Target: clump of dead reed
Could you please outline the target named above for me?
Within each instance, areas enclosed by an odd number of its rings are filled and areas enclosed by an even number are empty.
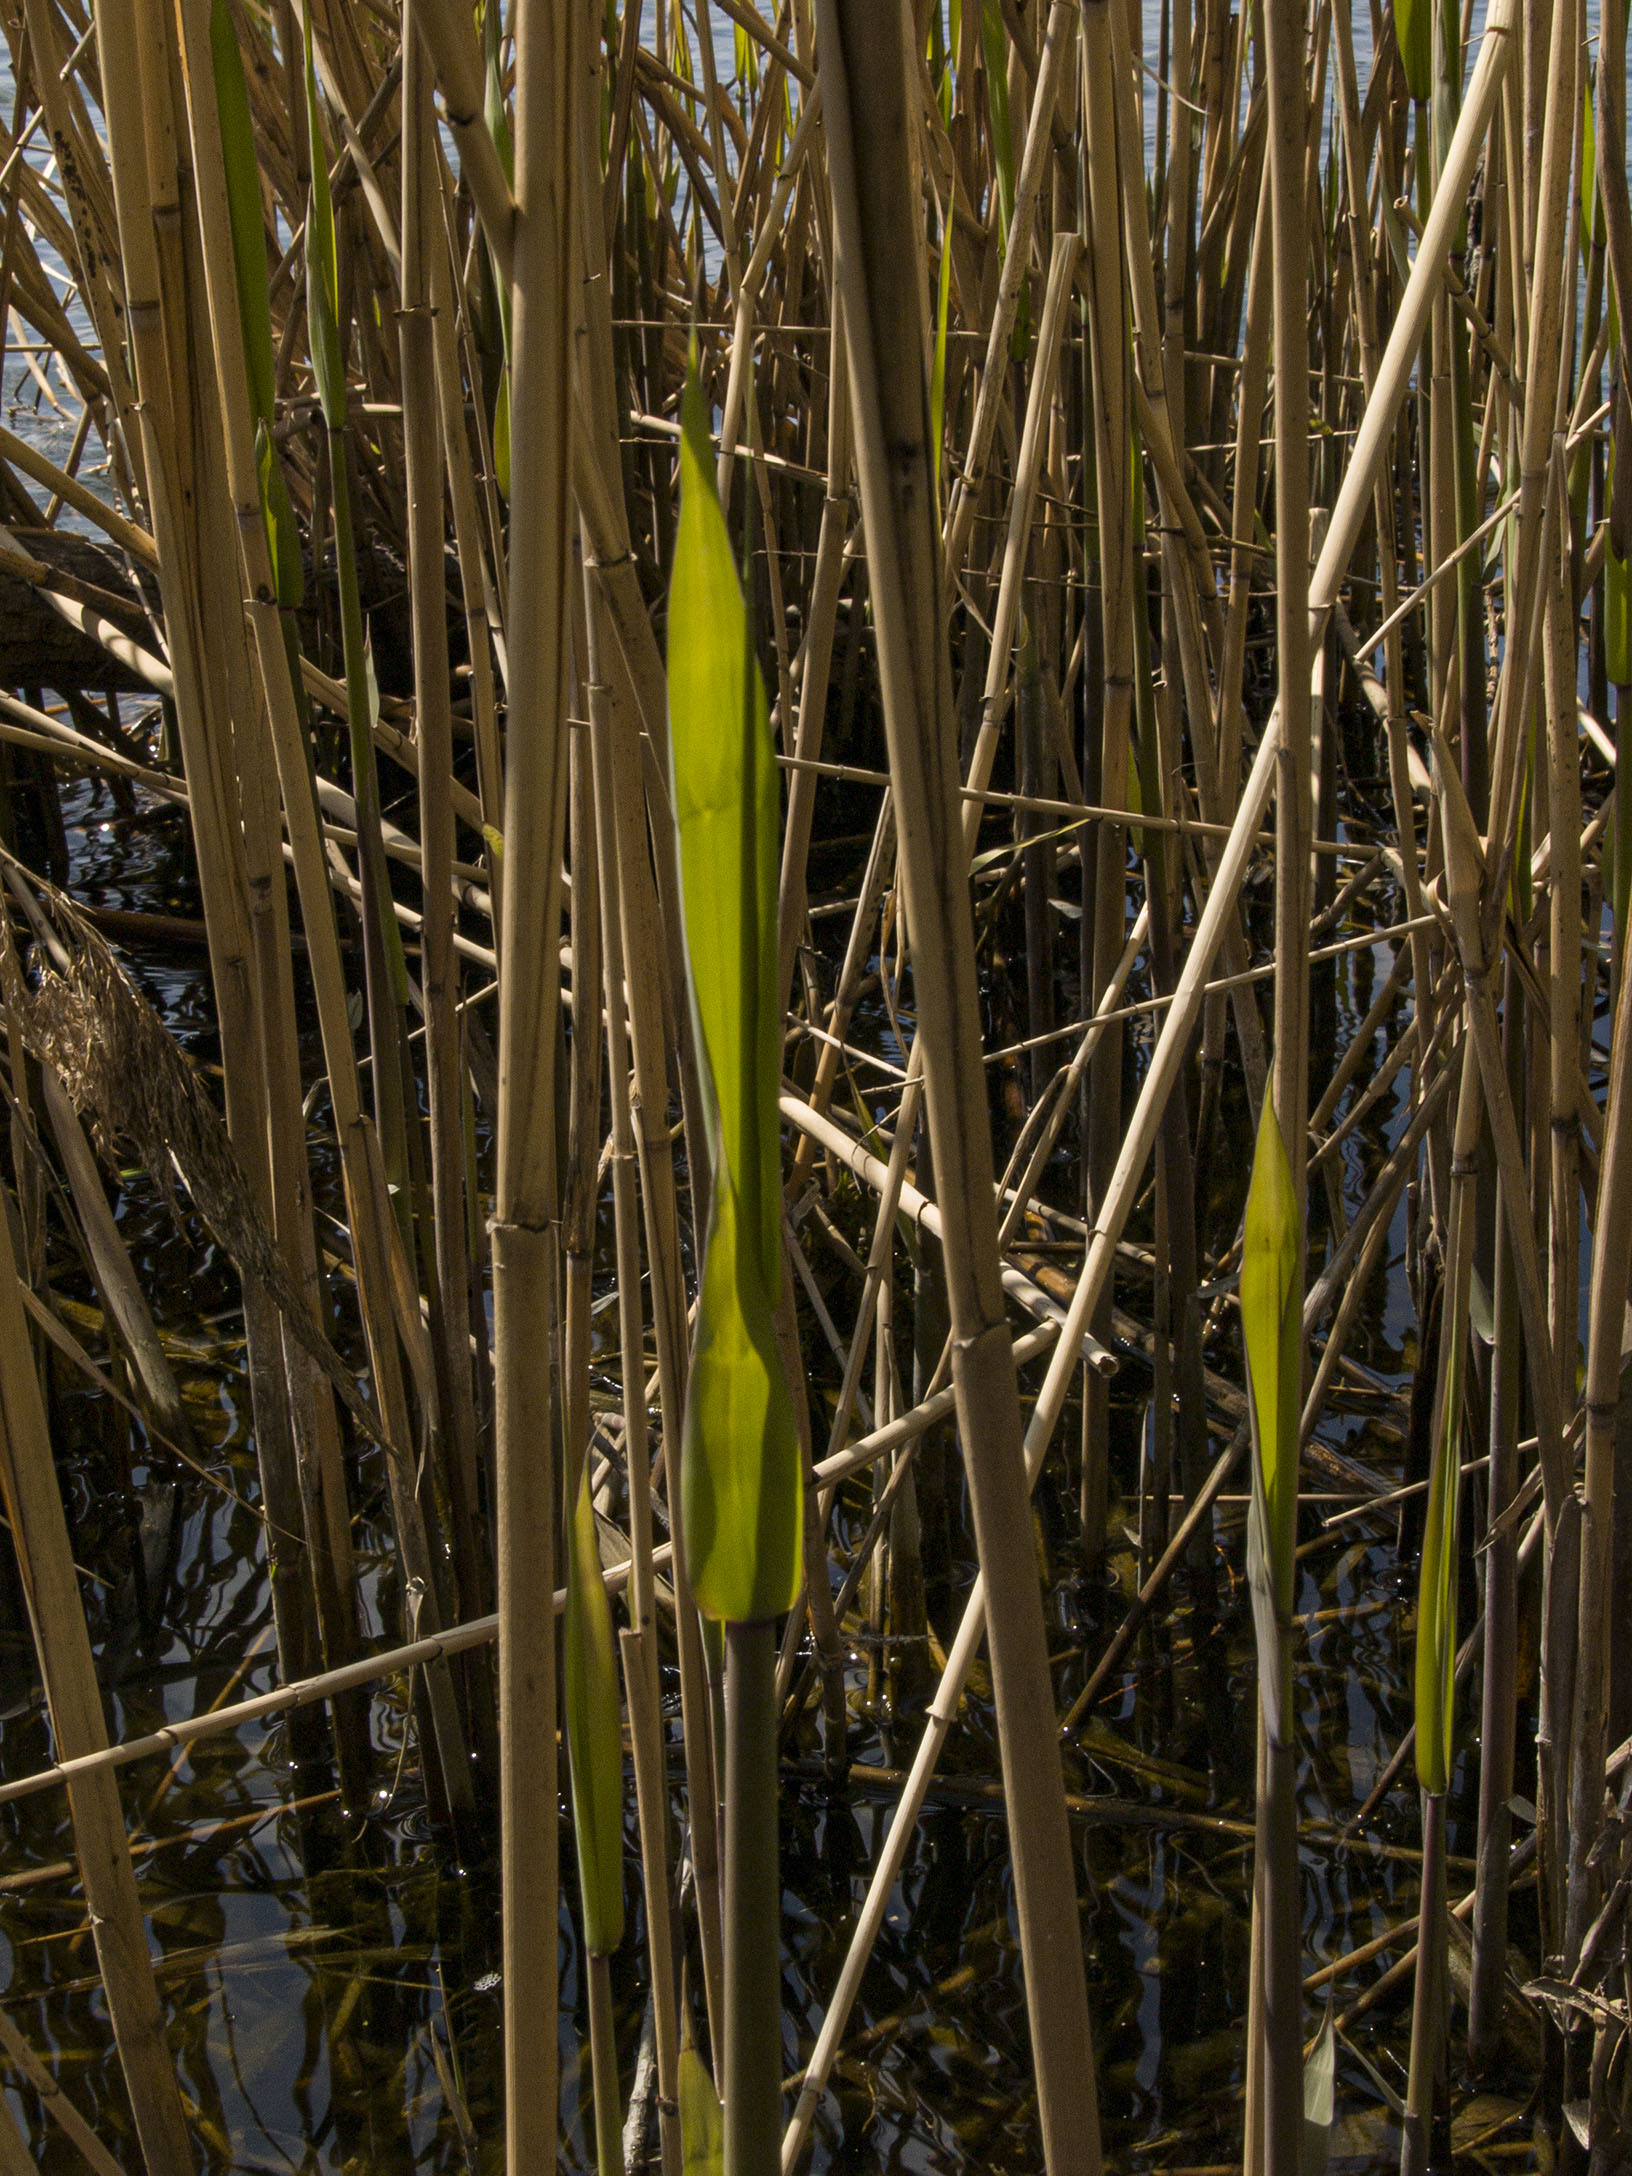
[[[501,1838],[505,2165],[555,2165],[562,1914],[585,1946],[597,2159],[768,2176],[804,2155],[919,1816],[984,1652],[1008,1828],[1039,2164],[1091,2173],[1120,2111],[1095,2070],[1075,1747],[1085,1713],[1184,1622],[1192,1658],[1244,1575],[1260,1687],[1250,1957],[1239,1992],[1246,2166],[1293,2176],[1352,2083],[1345,2034],[1386,1987],[1414,1978],[1401,2167],[1440,2163],[1462,2079],[1494,2074],[1515,2003],[1541,2038],[1535,2117],[1570,2166],[1612,2167],[1629,2134],[1629,1934],[1626,1311],[1632,1274],[1632,1015],[1623,1000],[1632,828],[1618,817],[1618,728],[1632,713],[1632,465],[1617,462],[1632,295],[1624,0],[1451,6],[1087,0],[489,0],[5,2],[15,100],[1,181],[0,358],[63,422],[0,435],[9,1246],[0,1292],[0,1482],[59,1759],[0,1798],[64,1783],[138,2150],[153,2176],[188,2165],[191,2112],[168,2053],[113,1770],[282,1709],[353,1809],[378,1787],[366,1688],[404,1671],[430,1815],[467,1861]],[[69,1234],[102,1303],[110,1365],[153,1442],[193,1456],[155,1326],[80,1122],[191,1205],[238,1267],[279,1689],[110,1748],[40,1393],[48,1349],[90,1369],[45,1275],[47,1232]],[[1372,1981],[1321,2026],[1303,1934],[1301,1568],[1340,1531],[1386,1534],[1414,1608],[1415,1722],[1350,1833],[1419,1781],[1420,1910],[1314,1980]],[[782,2102],[777,1759],[802,1744],[842,1789],[861,1719],[917,1735],[822,2024]],[[220,1039],[219,1085],[186,1062],[116,956],[177,934],[78,908],[59,789],[85,776],[183,816]],[[1134,1599],[1061,1674],[1042,1600],[1033,1490],[1066,1475],[1074,1570],[1100,1598],[1128,1508]],[[1366,1311],[1391,1276],[1419,1325],[1394,1464],[1341,1451]],[[401,1621],[368,1622],[353,1544],[359,1455],[381,1456]],[[627,2124],[608,1959],[635,1941],[650,1993],[650,2089]],[[1131,1471],[1113,1445],[1111,1376],[1149,1368],[1149,1427]],[[624,1797],[633,1794],[643,1914],[625,1923]],[[458,2075],[433,2034],[449,2123],[480,2154]],[[1448,1824],[1478,1873],[1449,1910]],[[1336,1474],[1351,1502],[1326,1520],[1299,1493]]]

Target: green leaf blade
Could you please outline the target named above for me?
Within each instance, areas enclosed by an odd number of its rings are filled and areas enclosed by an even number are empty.
[[[586,1947],[604,1957],[616,1951],[624,1931],[623,1856],[623,1772],[618,1681],[610,1607],[602,1579],[586,1466],[568,1526],[568,1572],[564,1651],[565,1701],[574,1824]]]
[[[275,370],[267,258],[258,163],[246,80],[237,39],[225,0],[213,0],[210,24],[210,44],[222,146],[239,311],[253,413],[257,422],[271,426],[275,410]]]
[[[680,2052],[678,2084],[684,2176],[722,2176],[724,2150],[723,2112],[706,2064],[688,2037]]]
[[[1301,1213],[1280,1128],[1270,1099],[1265,1096],[1246,1208],[1240,1298],[1258,1461],[1265,1502],[1265,1545],[1280,1608],[1291,1607],[1300,1425],[1301,1297],[1297,1285]]]
[[[717,1174],[683,1434],[682,1493],[691,1575],[698,1602],[713,1618],[737,1622],[762,1621],[790,1608],[798,1588],[802,1502],[798,1436],[769,1303],[751,1262],[743,1252],[734,1188],[724,1170]]]
[[[1284,1745],[1289,1727],[1285,1629],[1291,1614],[1295,1575],[1295,1539],[1301,1424],[1301,1294],[1298,1281],[1302,1210],[1272,1100],[1265,1095],[1245,1212],[1240,1298],[1254,1440],[1254,1456],[1248,1526],[1248,1578],[1257,1648],[1261,1707],[1266,1734],[1273,1745]]]
[[[679,827],[688,951],[724,1155],[753,1228],[751,1238],[772,1301],[779,1281],[779,1132],[776,1108],[781,1042],[776,990],[779,784],[765,696],[726,526],[713,486],[712,459],[700,390],[693,381],[687,392],[681,457],[682,508],[670,607],[669,686],[676,814]]]
[[[1446,1326],[1449,1348],[1446,1359],[1442,1410],[1433,1453],[1420,1568],[1414,1677],[1417,1774],[1423,1790],[1441,1796],[1448,1788],[1452,1754],[1456,1634],[1461,1421],[1466,1341],[1466,1316],[1460,1308]]]
[[[1592,247],[1604,245],[1607,239],[1606,217],[1597,177],[1595,95],[1596,67],[1587,74],[1583,90],[1582,144],[1579,171],[1579,200],[1582,217],[1582,237],[1584,253]]]
[[[937,505],[941,505],[941,477],[943,456],[945,396],[948,334],[950,312],[952,259],[951,244],[951,220],[949,214],[943,219],[938,279],[936,327],[931,380],[931,435],[933,447]]]
[[[256,429],[255,450],[260,499],[273,569],[278,606],[297,611],[305,596],[305,575],[300,539],[283,472],[266,421],[259,421]]]
[[[315,382],[325,422],[332,430],[344,426],[347,401],[344,364],[339,335],[338,264],[334,221],[315,72],[312,26],[309,5],[304,15],[305,81],[311,172],[305,247],[309,345]]]
[[[1433,76],[1433,25],[1435,0],[1394,0],[1395,30],[1408,91],[1415,102],[1425,103],[1431,95]]]
[[[731,1621],[761,1621],[789,1609],[798,1591],[802,1518],[800,1446],[773,1322],[781,1279],[779,1086],[782,1044],[777,979],[779,783],[764,690],[726,524],[714,487],[712,451],[701,390],[693,373],[686,391],[681,458],[682,504],[670,600],[668,669],[672,773],[692,996],[715,1137],[712,1204],[683,1442],[682,1485],[694,1592],[706,1614]]]

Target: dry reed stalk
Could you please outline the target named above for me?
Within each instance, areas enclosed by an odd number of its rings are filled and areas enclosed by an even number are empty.
[[[0,2012],[0,2043],[13,2064],[39,2096],[41,2104],[55,2125],[64,2132],[95,2176],[125,2176],[116,2160],[28,2044],[12,2020]],[[25,2166],[31,2170],[37,2164],[25,2156]]]
[[[458,987],[452,947],[454,819],[447,788],[454,762],[445,586],[441,576],[444,471],[432,311],[431,258],[441,253],[434,171],[434,119],[423,59],[411,22],[404,44],[403,101],[402,309],[399,315],[408,556],[415,657],[415,736],[418,758],[420,861],[425,910],[421,928],[421,997],[426,1030],[427,1076],[436,1256],[429,1311],[438,1353],[443,1424],[451,1440],[457,1523],[455,1532],[469,1608],[480,1608],[481,1587],[474,1557],[476,1446],[467,1344],[464,1147],[459,1084],[460,1057],[454,1006]]]
[[[109,1204],[81,1122],[53,1068],[43,1065],[40,1082],[43,1100],[103,1300],[159,1428],[173,1441],[187,1447],[192,1437],[183,1401]]]
[[[1265,13],[1269,116],[1269,192],[1272,232],[1272,340],[1275,394],[1276,602],[1277,683],[1281,720],[1276,798],[1275,994],[1273,1100],[1286,1153],[1289,1191],[1296,1209],[1293,1290],[1301,1295],[1306,1277],[1305,1171],[1308,1101],[1311,714],[1308,609],[1309,539],[1306,128],[1304,10],[1289,0],[1267,0]],[[1246,2165],[1254,2176],[1296,2176],[1302,2145],[1302,1978],[1295,1811],[1295,1747],[1290,1732],[1270,1731],[1264,1719],[1291,1706],[1291,1649],[1282,1635],[1273,1708],[1266,1692],[1260,1708],[1258,1806],[1246,2120]]]
[[[443,90],[445,115],[460,152],[461,173],[471,190],[486,239],[495,256],[501,278],[509,281],[524,208],[519,191],[526,185],[519,158],[521,132],[518,66],[517,193],[514,198],[484,113],[482,70],[473,23],[454,0],[425,0],[416,22]],[[565,196],[556,206],[556,222],[563,237],[569,230]],[[518,17],[517,52],[520,46]]]
[[[664,1775],[652,1548],[650,1459],[644,1393],[642,1278],[635,1182],[636,1150],[630,1118],[628,1033],[624,1013],[623,948],[609,769],[609,691],[599,669],[598,611],[590,582],[586,616],[586,671],[596,819],[596,845],[612,1130],[613,1205],[618,1275],[619,1346],[623,1355],[624,1446],[630,1503],[630,1625],[620,1636],[636,1785],[657,2062],[660,2137],[664,2176],[677,2176],[681,2147],[678,2111],[678,2004],[672,1948],[669,1878],[669,1808]]]
[[[1026,1437],[1029,1468],[1035,1474],[1059,1417],[1073,1363],[1071,1347],[1097,1305],[1116,1243],[1188,1038],[1246,859],[1273,782],[1280,715],[1275,713],[1265,734],[1181,978],[1099,1219],[1062,1336],[1066,1363],[1055,1357]],[[792,2167],[823,2087],[868,1949],[901,1862],[909,1829],[951,1723],[959,1689],[980,1637],[984,1598],[979,1587],[966,1613],[909,1780],[862,1918],[783,2145],[783,2167]],[[1423,254],[1412,275],[1384,364],[1310,587],[1310,617],[1326,613],[1353,544],[1394,414],[1405,391],[1414,324],[1421,324],[1441,272],[1441,258]],[[1464,179],[1478,153],[1506,56],[1506,15],[1498,15],[1487,31],[1468,102],[1447,165]]]
[[[239,806],[232,781],[238,768],[256,776],[230,738],[227,717],[252,714],[229,680],[242,656],[241,616],[229,584],[230,552],[210,549],[221,516],[219,415],[207,398],[175,409],[171,399],[201,315],[193,206],[173,156],[175,36],[160,18],[103,25],[111,166],[123,248],[128,244],[125,284],[138,382],[164,389],[141,407],[147,487],[162,571],[182,742],[223,1036],[228,1123],[265,1215],[274,1210],[285,1233],[305,1191],[304,1147],[298,1138],[299,1089],[285,923],[263,888],[261,913],[252,912],[249,876],[267,867],[269,809],[252,784]],[[264,1494],[281,1532],[306,1527],[318,1584],[317,1613],[333,1641],[330,1660],[349,1651],[349,1537],[335,1524],[320,1541],[299,1511],[318,1493],[296,1470],[297,1449],[315,1441],[326,1446],[326,1487],[345,1505],[331,1411],[302,1361],[288,1363],[271,1310],[254,1297],[249,1301],[250,1356]],[[291,1581],[278,1610],[286,1668],[309,1667],[317,1649],[301,1581]],[[361,1763],[353,1734],[343,1749],[349,1784],[359,1787]],[[202,509],[191,527],[176,515],[178,498]]]
[[[0,1270],[0,1485],[15,1547],[59,1758],[72,1759],[106,1747],[106,1728],[20,1291],[20,1275],[8,1235]],[[192,2157],[176,2074],[168,2049],[116,1784],[109,1770],[101,1770],[76,1780],[69,1797],[74,1839],[105,1994],[142,2155],[150,2176],[187,2168]]]
[[[848,392],[845,369],[834,367],[829,372],[826,478],[802,659],[797,718],[791,749],[796,764],[809,766],[820,759],[850,510],[849,488],[850,464]],[[784,857],[779,893],[779,987],[786,1003],[794,975],[798,950],[806,934],[807,864],[814,817],[817,776],[812,768],[796,768],[791,777],[784,836]],[[835,358],[843,354],[842,300],[835,291],[832,303],[830,353]]]
[[[500,1099],[492,1253],[500,1697],[501,1825],[504,1904],[504,2042],[507,2166],[518,2175],[554,2153],[558,2072],[555,1985],[558,1897],[558,1826],[536,1813],[557,1803],[554,1570],[559,1512],[557,1370],[538,1361],[560,1353],[555,1043],[569,677],[567,595],[570,568],[572,235],[577,188],[576,116],[559,91],[576,80],[581,9],[529,0],[516,17],[515,220],[510,342],[513,383],[508,639],[510,708],[506,755],[499,1035]]]
[[[244,721],[258,731],[240,744],[244,770],[264,778],[268,772],[258,735],[263,719],[270,725],[317,999],[330,1087],[354,1224],[367,1181],[357,1147],[356,1075],[332,905],[322,860],[304,744],[276,600],[250,438],[243,349],[230,247],[219,131],[210,86],[206,11],[191,5],[179,17],[187,55],[188,116],[211,336],[221,397],[226,474],[246,579],[248,608],[265,707],[255,704]],[[302,1442],[302,1497],[325,1651],[331,1663],[351,1652],[355,1638],[355,1589],[349,1566],[348,1510],[332,1407],[298,1358],[290,1360],[301,1409],[310,1416]],[[277,1202],[278,1237],[314,1306],[317,1298],[317,1260],[302,1169],[295,1163],[288,1106],[280,1105],[278,1127],[284,1158]],[[365,1324],[375,1317],[367,1296],[376,1289],[361,1253],[358,1263]]]
[[[1622,1304],[1632,1270],[1632,1218],[1625,1199],[1629,1178],[1626,1085],[1632,1058],[1632,1026],[1623,996],[1616,1009],[1594,1233],[1585,1391],[1585,1456],[1574,1717],[1571,1738],[1568,1919],[1564,1930],[1566,1959],[1576,1962],[1602,1891],[1594,1853],[1604,1818],[1603,1766],[1605,1750],[1610,1629],[1613,1620],[1611,1510],[1615,1485],[1615,1432],[1620,1393]]]
[[[1273,726],[1265,735],[1236,823],[1130,1124],[1129,1136],[1090,1239],[1087,1257],[1025,1439],[1027,1478],[1034,1485],[1079,1362],[1077,1347],[1099,1301],[1171,1088],[1199,1012],[1206,974],[1221,941],[1226,904],[1233,908],[1250,844],[1273,785],[1276,732]],[[784,2176],[795,2164],[825,2086],[865,1964],[891,1894],[916,1820],[985,1631],[985,1581],[980,1577],[970,1595],[884,1848],[784,2138]]]
[[[1098,2169],[1098,2120],[1073,1876],[1021,1468],[1018,1396],[998,1283],[991,1159],[953,755],[950,676],[940,613],[938,554],[917,282],[899,279],[901,262],[916,255],[905,155],[912,118],[905,26],[863,65],[869,43],[861,13],[826,0],[817,12],[827,64],[825,112],[863,507],[910,926],[946,938],[915,950],[915,987],[925,1059],[928,1120],[941,1203],[958,1400],[980,1556],[991,1588],[990,1638],[1045,2161],[1051,2169]]]
[[[1063,78],[1074,56],[1077,11],[1068,0],[1051,0],[1024,149],[1014,190],[1014,204],[995,304],[988,332],[978,400],[959,479],[947,514],[944,565],[949,584],[960,572],[999,417],[1006,376],[1003,360],[1010,344],[1031,254],[1033,231],[1052,140],[1052,124]]]
[[[18,2121],[8,2101],[0,2113],[0,2170],[7,2176],[30,2176],[37,2165]]]
[[[674,1045],[665,1023],[660,964],[659,908],[647,853],[640,795],[641,758],[632,705],[614,681],[608,692],[606,758],[597,771],[597,789],[610,810],[601,819],[616,843],[607,864],[616,873],[647,1270],[651,1283],[664,1449],[680,1444],[687,1375],[686,1301],[673,1149],[666,1121],[668,1090],[664,1053]],[[671,1532],[676,1540],[675,1589],[692,1859],[696,1878],[705,1993],[714,2047],[723,2024],[716,1770],[710,1732],[703,1652],[695,1609],[691,1608],[678,1489],[667,1490]],[[604,580],[597,567],[589,573],[590,615],[607,617]],[[604,661],[609,647],[597,626],[597,656]]]
[[[1133,694],[1134,546],[1129,468],[1132,430],[1124,264],[1119,242],[1122,220],[1115,150],[1120,118],[1115,101],[1110,7],[1096,4],[1083,12],[1083,115],[1090,139],[1100,147],[1088,171],[1089,321],[1103,680],[1095,691],[1100,725],[1096,795],[1112,805],[1127,803]],[[1093,989],[1104,989],[1125,941],[1124,835],[1108,824],[1096,831],[1091,887],[1085,865],[1083,900],[1085,959]],[[1084,1158],[1084,1213],[1091,1224],[1099,1213],[1115,1156],[1121,1116],[1122,1033],[1114,1027],[1097,1049],[1087,1086],[1087,1135]],[[1090,1382],[1084,1384],[1081,1449],[1081,1509],[1084,1557],[1092,1565],[1103,1551],[1107,1510],[1107,1408],[1103,1392]],[[1092,1327],[1103,1337],[1104,1315]]]
[[[1075,237],[1060,236],[1054,247],[1009,519],[978,733],[970,757],[962,820],[965,851],[974,855],[984,797],[995,757],[1014,630],[1017,621],[1043,443],[1042,423],[1050,398],[1066,303],[1079,250]],[[881,1184],[865,1284],[839,1398],[830,1426],[830,1455],[840,1447],[848,1431],[875,1309],[890,1262],[895,1218],[914,1137],[923,1067],[923,1048],[915,1037],[909,1060],[887,1177]],[[859,976],[875,902],[876,878],[863,884],[834,1012],[836,1033],[842,1036],[843,993]],[[837,1040],[823,1047],[810,1107],[819,1119],[839,1070]],[[870,870],[879,868],[894,839],[889,794],[881,805]],[[792,1666],[792,1645],[784,1649],[784,1685]],[[794,1161],[796,1186],[805,1167],[800,1151]],[[816,1128],[801,1128],[806,1139],[819,1138]],[[842,299],[835,305],[842,323]]]

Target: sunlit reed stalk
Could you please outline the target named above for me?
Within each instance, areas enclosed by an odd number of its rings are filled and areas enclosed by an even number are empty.
[[[641,1367],[625,1368],[623,1386],[625,1453],[629,1478],[630,1624],[620,1635],[640,1834],[659,2092],[659,2127],[664,2176],[677,2176],[682,2146],[679,2130],[679,2016],[669,1900],[670,1814],[663,1760],[652,1535],[650,1452]],[[611,806],[610,694],[600,672],[597,600],[592,581],[586,585],[586,671],[596,829],[594,858],[600,890],[601,941],[611,1115],[612,1176],[620,1350],[643,1355],[644,1340],[635,1174],[636,1152],[625,1085],[630,1077],[627,1022],[624,1016],[623,942],[616,875],[615,820]]]
[[[65,1755],[94,1751],[107,1742],[107,1732],[23,1306],[15,1256],[9,1236],[0,1259],[0,1490],[15,1547],[56,1743]],[[83,1778],[69,1797],[73,1833],[105,1994],[140,2148],[149,2176],[190,2165],[191,2152],[174,2063],[166,2046],[162,2010],[147,1947],[116,1782],[106,1773]]]
[[[1435,2158],[1434,2128],[1443,2104],[1449,1988],[1446,1961],[1445,1801],[1451,1778],[1455,1708],[1454,1663],[1457,1642],[1458,1520],[1468,1346],[1468,1299],[1474,1249],[1474,1160],[1482,1114],[1477,1052],[1471,1036],[1465,1046],[1453,1141],[1452,1190],[1427,1518],[1421,1547],[1415,1667],[1416,1763],[1423,1808],[1423,1875],[1409,2077],[1401,2153],[1402,2176],[1421,2176]]]
[[[1290,1252],[1286,1281],[1295,1295],[1303,1288],[1305,1117],[1308,1101],[1309,820],[1312,722],[1309,694],[1308,568],[1309,548],[1308,358],[1304,243],[1308,214],[1305,168],[1305,41],[1302,9],[1271,0],[1265,11],[1269,122],[1269,186],[1272,245],[1272,344],[1275,388],[1276,634],[1281,737],[1276,799],[1276,974],[1272,1096],[1283,1156]],[[1262,2068],[1249,2067],[1246,2153],[1253,2176],[1294,2176],[1301,2132],[1300,1923],[1291,1833],[1295,1785],[1289,1705],[1289,1654],[1282,1634],[1277,1651],[1281,1685],[1260,1704],[1258,1851],[1255,1856],[1253,1978],[1266,2029],[1252,2037]],[[1290,1615],[1289,1560],[1296,1519],[1297,1459],[1281,1475],[1262,1441],[1259,1454],[1267,1475],[1276,1472],[1273,1521],[1266,1514],[1265,1551],[1279,1615]],[[1280,1361],[1287,1376],[1281,1394],[1296,1409],[1301,1357]],[[1292,1315],[1286,1335],[1301,1348],[1301,1311]],[[1266,1629],[1259,1632],[1261,1683],[1266,1661]]]
[[[485,1606],[489,1584],[476,1537],[478,1490],[476,1423],[469,1353],[469,1257],[466,1239],[466,1173],[460,1086],[460,1035],[455,1007],[460,987],[453,947],[455,822],[449,787],[454,771],[445,580],[442,576],[444,462],[437,395],[431,264],[437,254],[439,202],[433,167],[434,119],[426,58],[411,13],[404,45],[404,140],[401,242],[403,292],[399,331],[415,687],[423,920],[421,926],[421,998],[425,1024],[430,1163],[429,1319],[437,1360],[438,1416],[445,1441],[453,1543],[464,1607]],[[474,1704],[488,1710],[485,1686]]]

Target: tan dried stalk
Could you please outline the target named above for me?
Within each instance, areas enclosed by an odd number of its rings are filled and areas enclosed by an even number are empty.
[[[0,1244],[0,1490],[16,1551],[59,1758],[97,1752],[107,1744],[106,1728],[21,1296],[19,1274],[9,1235]],[[107,1769],[80,1778],[70,1789],[70,1815],[103,1986],[142,2154],[150,2176],[190,2167],[191,2153],[175,2068],[165,2043],[162,2017],[115,1779]]]
[[[826,58],[826,119],[861,486],[910,926],[940,935],[915,953],[915,983],[954,1341],[953,1371],[980,1553],[990,1595],[989,1631],[1044,2154],[1051,2171],[1099,2168],[1098,2121],[1073,1873],[1021,1462],[1018,1397],[999,1284],[989,1135],[953,750],[950,674],[943,630],[918,281],[899,274],[917,256],[905,153],[913,114],[905,25],[881,47],[867,35],[863,11],[826,0],[817,12]],[[1041,135],[1049,114],[1040,98],[1032,126]]]

